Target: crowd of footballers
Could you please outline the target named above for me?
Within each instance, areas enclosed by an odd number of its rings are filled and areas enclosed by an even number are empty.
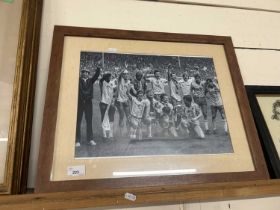
[[[206,135],[217,134],[217,113],[219,112],[223,127],[223,133],[227,134],[228,130],[218,82],[214,74],[204,79],[201,75],[201,70],[197,69],[191,76],[187,70],[180,75],[177,75],[177,71],[169,65],[165,72],[158,69],[147,71],[141,69],[137,69],[133,73],[125,68],[117,72],[101,71],[102,67],[97,67],[92,77],[91,70],[87,68],[81,69],[79,84],[79,96],[76,135],[76,145],[78,148],[81,144],[81,121],[84,113],[86,122],[87,141],[92,145],[96,145],[93,135],[92,129],[93,125],[92,116],[93,83],[98,83],[101,95],[99,105],[103,137],[109,139],[114,139],[117,129],[121,137],[127,137],[131,139],[156,138],[184,138],[190,136],[203,139]],[[211,113],[211,119],[208,119],[208,109]],[[115,122],[118,114],[118,122]]]

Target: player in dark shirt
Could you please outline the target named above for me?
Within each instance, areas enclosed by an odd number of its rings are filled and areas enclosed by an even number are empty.
[[[138,95],[136,93],[139,91],[143,91],[144,95],[145,94],[147,87],[146,82],[144,78],[146,77],[142,75],[144,74],[139,70],[138,70],[135,75],[135,79],[131,82],[133,86],[134,87],[130,89],[130,94],[135,97]]]
[[[78,106],[77,116],[76,133],[76,146],[79,147],[81,142],[81,123],[83,115],[84,114],[85,114],[86,126],[87,136],[87,140],[90,145],[96,145],[95,141],[93,139],[92,121],[93,109],[92,101],[93,97],[93,86],[95,82],[98,78],[100,74],[100,68],[97,68],[95,73],[93,77],[90,77],[90,71],[87,69],[83,69],[80,76],[79,81],[79,85]]]

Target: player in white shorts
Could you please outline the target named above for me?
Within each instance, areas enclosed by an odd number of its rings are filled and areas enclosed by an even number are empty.
[[[101,120],[103,133],[103,137],[106,138],[108,137],[112,139],[114,136],[113,137],[114,129],[114,118],[116,107],[115,109],[114,102],[114,91],[116,87],[116,84],[114,80],[111,80],[111,73],[105,73],[99,82],[101,93],[101,100],[99,104],[101,115]],[[107,136],[107,132],[109,132],[109,136]]]
[[[194,102],[192,102],[192,97],[190,96],[185,96],[183,97],[184,105],[185,105],[184,108],[181,122],[181,126],[186,129],[186,130],[188,134],[190,129],[191,129],[195,132],[198,137],[204,139],[205,137],[204,133],[200,126],[199,118],[203,115],[201,110],[199,106]]]
[[[209,134],[210,131],[209,131],[207,115],[207,103],[205,93],[205,81],[202,81],[199,73],[196,73],[194,76],[195,80],[191,83],[191,89],[193,100],[201,109],[204,119],[204,125],[206,134]]]
[[[143,91],[138,91],[136,95],[136,97],[132,96],[129,92],[127,94],[131,101],[130,116],[130,138],[132,139],[136,139],[136,134],[138,129],[139,131],[138,139],[142,139],[142,123],[148,124],[148,126],[151,122],[147,116],[148,116],[149,108],[150,105],[148,100],[147,99],[143,99],[144,93],[143,95]]]
[[[178,137],[177,131],[176,131],[174,123],[174,113],[173,106],[170,102],[169,104],[169,99],[167,95],[166,94],[162,94],[161,96],[161,100],[158,107],[156,108],[157,112],[159,115],[159,123],[163,131],[164,136],[168,136],[170,131],[170,133],[175,137]]]
[[[181,104],[182,98],[181,100],[181,95],[179,93],[179,86],[180,88],[179,84],[176,79],[176,74],[174,73],[170,73],[169,76],[170,80],[169,78],[170,95],[171,99],[171,104],[172,102],[173,106],[175,106],[179,104]]]
[[[184,96],[191,96],[191,85],[194,80],[194,78],[193,77],[189,77],[188,72],[184,72],[182,76],[184,78],[179,81],[178,82],[181,92],[181,98],[183,99]],[[180,124],[181,120],[181,116],[182,110],[184,105],[180,105],[175,108],[177,113],[177,118],[175,124],[176,128],[179,129]]]
[[[224,109],[221,96],[220,94],[220,90],[217,83],[216,83],[211,79],[210,78],[206,80],[205,91],[208,101],[210,105],[212,118],[212,127],[214,135],[216,132],[216,117],[218,110],[220,114],[223,122],[224,132],[227,133],[228,133],[228,128],[225,116]]]
[[[126,70],[124,70],[120,75],[118,79],[117,96],[117,98],[115,104],[117,108],[119,115],[119,126],[121,135],[123,135],[123,130],[125,123],[124,118],[126,115],[126,119],[130,118],[129,117],[129,99],[127,93],[127,91],[131,88],[131,84],[129,78],[128,71]],[[128,128],[128,123],[126,123],[126,127]]]

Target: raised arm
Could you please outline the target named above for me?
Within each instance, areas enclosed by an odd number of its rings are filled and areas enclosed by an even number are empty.
[[[170,86],[170,93],[171,97],[175,98],[176,100],[180,101],[181,99],[179,95],[178,96],[177,91],[178,87],[173,80],[171,83],[171,81],[169,82]]]
[[[103,87],[104,77],[102,77],[99,82],[100,92],[102,98]]]
[[[168,69],[167,74],[167,79],[169,83],[171,80],[171,74],[170,69]]]
[[[121,71],[118,76],[118,83],[120,84],[123,74],[126,69],[125,69],[121,70]]]
[[[92,83],[94,83],[98,78],[100,74],[101,70],[98,66],[93,77],[92,78]]]
[[[118,84],[122,83],[121,82],[122,76],[124,70],[123,70],[119,73],[118,78]]]

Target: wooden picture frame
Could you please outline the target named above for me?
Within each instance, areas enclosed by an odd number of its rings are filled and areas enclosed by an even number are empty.
[[[21,10],[21,15],[19,31],[19,35],[17,49],[16,64],[12,96],[12,101],[10,117],[7,149],[6,162],[0,164],[4,164],[5,168],[4,175],[4,182],[0,184],[0,194],[10,194],[25,193],[27,189],[28,166],[29,158],[29,153],[31,141],[31,133],[33,113],[34,97],[35,93],[36,75],[37,62],[39,45],[40,26],[41,22],[42,6],[43,5],[42,0],[23,0]],[[12,69],[7,69],[7,71],[11,70]]]
[[[280,167],[279,152],[279,148],[277,151],[277,144],[279,143],[279,139],[275,138],[275,131],[273,134],[273,125],[275,125],[271,123],[278,121],[275,119],[273,119],[273,115],[274,106],[272,100],[277,101],[277,99],[280,100],[280,86],[257,86],[251,85],[253,86],[246,86],[246,89],[254,118],[257,129],[260,137],[270,174],[272,178],[280,178]]]
[[[256,180],[268,178],[266,167],[257,133],[253,121],[234,50],[232,42],[230,37],[199,35],[173,34],[167,33],[87,28],[61,26],[55,26],[54,31],[52,50],[49,72],[49,76],[45,106],[40,148],[37,178],[35,192],[50,192],[76,190],[105,190],[122,189],[163,187],[185,185],[235,181]],[[233,154],[221,154],[210,156],[197,155],[199,160],[203,156],[203,161],[214,165],[215,158],[228,159],[232,160],[232,155],[237,155],[238,163],[232,164],[233,169],[223,169],[227,164],[221,165],[212,172],[209,168],[203,172],[191,174],[151,176],[140,176],[120,178],[105,177],[101,178],[89,178],[85,176],[68,176],[69,168],[76,165],[82,166],[83,175],[88,174],[93,175],[91,169],[100,166],[88,165],[87,160],[79,159],[76,163],[74,158],[75,144],[75,134],[76,114],[69,120],[61,111],[61,107],[72,107],[76,113],[77,105],[78,83],[81,51],[94,51],[98,50],[107,52],[146,53],[148,47],[153,50],[151,54],[170,55],[184,55],[184,50],[188,51],[188,55],[203,56],[215,48],[219,53],[212,56],[216,67],[218,80],[220,85],[223,99],[225,101],[227,118],[229,122],[230,133],[233,144]],[[248,162],[249,166],[245,169],[238,169],[239,163]],[[131,166],[139,164],[143,159],[138,160],[128,158],[128,161],[132,160]],[[184,156],[173,156],[178,159],[175,165],[185,161]],[[63,142],[66,149],[56,146]],[[163,160],[173,160],[172,155]],[[235,103],[226,103],[232,99]],[[65,162],[61,166],[59,159]],[[150,156],[152,163],[155,156]],[[109,159],[108,168],[113,158]],[[67,104],[63,98],[66,94]],[[206,161],[213,158],[212,163]],[[71,127],[66,127],[69,121]],[[73,99],[73,104],[68,101]],[[102,46],[96,50],[96,46]],[[103,157],[97,160],[103,161]],[[193,165],[195,163],[188,159]],[[143,50],[138,50],[137,46]],[[75,64],[70,61],[75,60]],[[65,161],[70,158],[70,162]],[[74,57],[71,53],[75,52]],[[237,135],[242,133],[241,137]],[[91,158],[89,162],[95,159]],[[220,55],[222,59],[218,59]],[[242,146],[238,146],[240,142]],[[67,146],[71,146],[70,150]]]

